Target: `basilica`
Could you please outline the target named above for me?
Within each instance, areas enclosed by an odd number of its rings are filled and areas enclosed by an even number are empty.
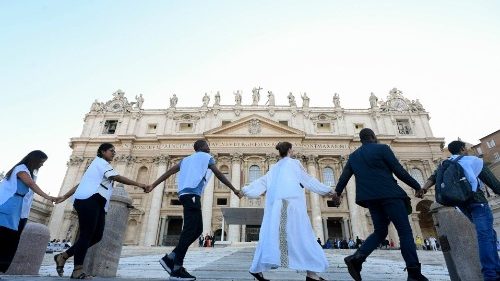
[[[198,138],[208,141],[217,166],[236,188],[241,188],[266,173],[271,166],[279,160],[274,146],[284,140],[292,142],[296,158],[300,160],[307,171],[325,184],[334,187],[350,153],[361,145],[358,134],[362,128],[372,128],[381,142],[390,145],[403,166],[422,185],[442,158],[443,139],[433,135],[429,122],[429,114],[418,99],[410,99],[395,87],[382,98],[372,94],[366,96],[366,108],[353,109],[343,108],[339,93],[331,95],[330,103],[320,107],[310,107],[308,94],[287,94],[288,104],[276,104],[274,93],[257,87],[251,90],[252,104],[242,104],[242,91],[235,91],[233,104],[221,104],[219,91],[214,96],[202,95],[198,107],[177,107],[178,97],[172,94],[168,108],[154,109],[143,109],[144,97],[140,95],[130,102],[123,91],[117,90],[107,102],[95,101],[85,116],[81,135],[70,140],[72,152],[60,193],[64,194],[76,184],[96,154],[98,146],[104,142],[114,143],[117,154],[112,164],[119,173],[140,182],[151,183],[168,169],[193,152],[193,144]],[[175,244],[183,227],[182,208],[177,196],[176,177],[172,176],[150,193],[144,193],[142,189],[124,186],[132,200],[124,244],[150,246]],[[330,198],[311,193],[305,189],[308,211],[315,234],[323,241],[330,239],[365,238],[374,230],[368,210],[355,204],[355,180],[353,176],[345,190],[341,205],[336,208]],[[258,240],[260,225],[258,220],[248,224],[230,224],[222,211],[226,209],[258,210],[264,207],[265,195],[257,199],[239,198],[213,176],[205,189],[202,199],[204,234],[214,235],[216,241],[245,242]],[[53,207],[49,225],[52,238],[74,240],[78,232],[77,214],[68,200]],[[436,236],[429,210],[434,194],[428,193],[424,199],[416,199],[411,188],[400,182],[412,200],[413,212],[410,220],[414,235],[423,237]],[[399,242],[395,228],[390,225],[389,238]]]

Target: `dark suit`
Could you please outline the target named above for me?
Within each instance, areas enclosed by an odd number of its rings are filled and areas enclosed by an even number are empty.
[[[388,233],[388,225],[392,221],[396,228],[400,239],[401,249],[402,254],[408,267],[412,267],[418,265],[418,258],[410,224],[408,218],[405,200],[409,197],[406,193],[397,183],[396,179],[394,179],[393,174],[417,191],[421,188],[419,183],[409,175],[396,158],[389,146],[383,144],[371,143],[365,143],[350,155],[337,184],[336,191],[339,195],[346,186],[351,176],[354,175],[356,182],[356,203],[361,206],[369,208],[374,227],[374,232],[366,240],[359,249],[360,253],[367,256],[384,241]]]

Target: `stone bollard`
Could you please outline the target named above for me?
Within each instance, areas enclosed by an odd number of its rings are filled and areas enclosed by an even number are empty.
[[[84,269],[87,274],[100,277],[116,277],[117,270],[128,221],[128,218],[132,201],[123,187],[123,185],[118,185],[114,188],[106,218],[105,227],[102,240],[98,243],[90,248],[86,256],[84,264]]]
[[[446,207],[434,202],[430,208],[437,231],[439,240],[449,273],[451,281],[479,281],[483,280],[479,258],[476,232],[473,224],[469,221],[467,217],[458,210],[453,207]]]
[[[50,233],[48,227],[42,224],[29,222],[26,225],[21,235],[18,247],[12,263],[5,274],[8,275],[37,275],[41,266],[50,237]]]

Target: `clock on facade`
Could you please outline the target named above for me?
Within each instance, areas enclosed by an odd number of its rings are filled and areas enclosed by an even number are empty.
[[[391,100],[391,107],[396,110],[401,111],[402,111],[408,108],[408,106],[405,101],[399,98],[398,98]]]

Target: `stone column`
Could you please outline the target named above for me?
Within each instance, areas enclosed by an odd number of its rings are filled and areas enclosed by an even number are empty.
[[[275,154],[268,154],[266,155],[266,159],[267,161],[269,166],[269,170],[276,164],[279,159],[279,157]]]
[[[212,219],[213,201],[214,185],[215,177],[216,176],[212,175],[204,191],[203,196],[202,208],[203,228],[203,234],[210,233],[212,232]]]
[[[11,264],[5,274],[10,275],[38,275],[45,253],[46,248],[50,238],[49,229],[44,225],[37,223],[28,222],[26,225],[21,235],[18,247]],[[27,278],[24,280],[28,280],[31,278]]]
[[[51,234],[51,238],[66,239],[64,231],[61,226],[64,220],[65,209],[70,207],[72,204],[69,199],[61,203],[54,205],[48,226]],[[78,177],[80,168],[82,171],[85,167],[85,166],[83,157],[79,157],[72,155],[69,160],[67,164],[68,167],[66,173],[65,177],[63,181],[62,186],[59,192],[59,196],[64,194],[78,183],[79,178]]]
[[[317,238],[318,236],[324,242],[324,238],[323,227],[321,217],[321,205],[319,195],[313,192],[310,192],[311,212],[312,226]],[[309,155],[307,158],[307,167],[308,173],[312,176],[317,178],[317,174],[316,165],[317,156],[313,155]]]
[[[113,189],[113,194],[111,198],[108,212],[106,216],[106,222],[102,240],[98,243],[90,248],[87,254],[84,264],[84,268],[85,272],[91,275],[101,277],[116,277],[116,273],[118,268],[118,264],[121,254],[122,247],[125,236],[130,208],[132,201],[123,187],[123,185],[118,185]]]
[[[344,238],[349,239],[350,237],[349,227],[348,222],[348,218],[344,217],[343,219],[342,217],[343,224],[342,222],[342,227],[344,234]]]
[[[346,187],[348,204],[350,216],[352,229],[354,238],[358,236],[362,239],[366,239],[363,229],[361,224],[362,224],[360,208],[355,202],[356,190],[355,182],[355,178],[351,177]]]
[[[163,239],[165,230],[166,218],[167,217],[161,217],[161,224],[158,239],[157,237],[158,245],[159,246],[163,246]]]
[[[161,206],[163,195],[164,187],[164,183],[162,183],[154,189],[152,193],[152,197],[147,223],[145,236],[143,244],[145,246],[150,246],[157,245],[156,239],[158,230],[160,213]],[[154,160],[158,166],[157,175],[157,179],[166,172],[166,168],[169,157],[165,155],[158,155]]]
[[[240,189],[241,166],[242,154],[235,153],[232,157],[231,180],[232,185],[237,189]],[[228,241],[233,242],[240,242],[240,225],[228,225]],[[230,203],[230,207],[239,207],[240,199],[233,193],[231,193]]]
[[[329,236],[327,221],[328,218],[322,218],[322,221],[324,233],[324,238],[325,240],[322,242],[326,243],[326,238],[327,240]]]

